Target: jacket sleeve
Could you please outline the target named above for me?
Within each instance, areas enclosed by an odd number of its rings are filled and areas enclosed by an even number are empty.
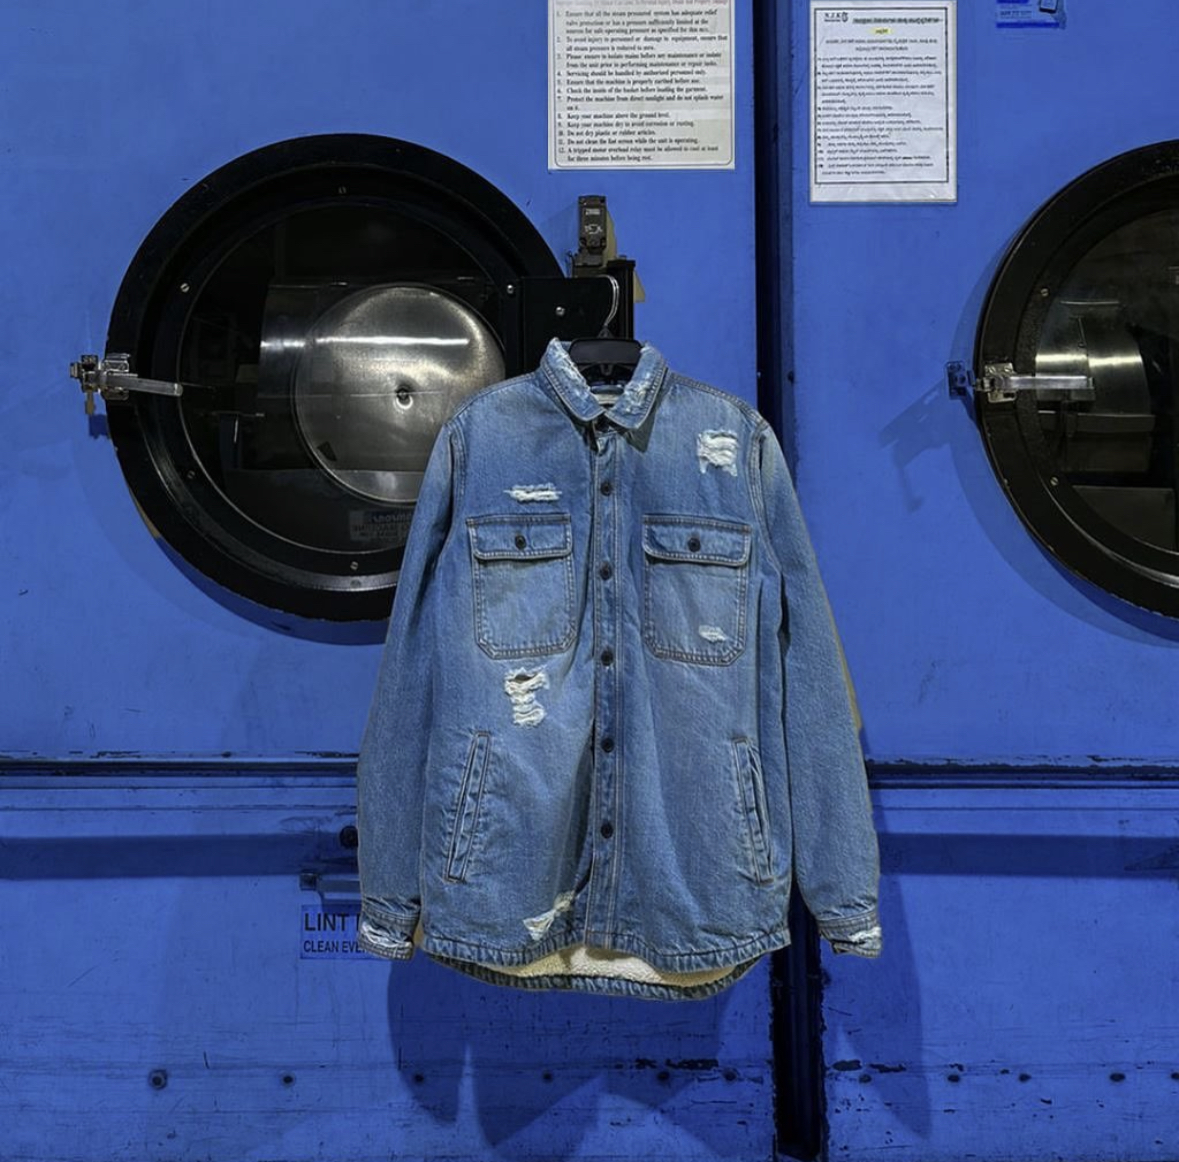
[[[782,574],[783,617],[780,632],[785,702],[784,719],[796,884],[821,933],[835,950],[873,958],[880,954],[882,938],[877,909],[879,872],[878,849],[851,688],[831,610],[782,451],[771,429],[762,429],[758,450],[760,471],[755,473],[772,550]]]
[[[432,709],[436,565],[451,524],[457,458],[450,426],[444,426],[436,440],[422,482],[407,541],[377,679],[358,759],[358,818],[361,907],[357,942],[368,952],[391,959],[410,959],[421,906],[419,868],[424,786]]]

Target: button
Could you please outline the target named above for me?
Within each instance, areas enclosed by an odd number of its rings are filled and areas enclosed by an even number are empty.
[[[699,537],[695,535],[692,535],[687,542],[688,549],[693,552],[698,552],[701,548],[701,542]]]
[[[523,549],[526,547],[527,543],[525,536],[521,533],[517,533],[514,540],[515,546],[519,549]]]
[[[614,833],[614,828],[611,822],[607,821],[600,826],[600,835],[605,839],[610,839]]]
[[[602,651],[600,658],[602,665],[609,666],[613,663],[614,655],[612,649],[607,648]]]
[[[600,484],[600,491],[603,496],[610,496],[613,490],[612,484],[608,479]]]
[[[602,738],[601,745],[601,749],[606,753],[611,753],[614,749],[615,744],[613,739],[610,737]]]
[[[601,564],[599,571],[599,576],[604,580],[609,580],[611,577],[613,572],[612,565],[608,562]]]

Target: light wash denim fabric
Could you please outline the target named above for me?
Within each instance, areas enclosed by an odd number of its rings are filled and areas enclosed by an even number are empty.
[[[429,459],[404,559],[358,768],[362,947],[382,957],[408,959],[416,944],[440,961],[494,983],[681,999],[711,995],[736,979],[765,952],[788,944],[787,905],[793,881],[832,947],[870,957],[879,954],[878,855],[864,768],[834,624],[782,452],[764,418],[737,397],[673,372],[650,344],[620,392],[590,385],[555,339],[536,371],[478,392],[444,424]],[[632,954],[665,974],[732,968],[722,979],[687,988],[601,975],[511,976],[508,972],[573,945]]]

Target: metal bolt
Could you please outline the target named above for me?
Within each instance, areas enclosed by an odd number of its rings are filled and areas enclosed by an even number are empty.
[[[358,830],[356,826],[351,824],[343,827],[340,831],[338,836],[340,845],[347,849],[354,849],[358,847]]]
[[[190,289],[190,285],[186,282],[181,284],[179,288],[182,293],[188,293]]]
[[[566,313],[565,307],[561,306],[557,306],[555,310],[557,317],[564,317]]]
[[[282,1077],[282,1081],[283,1085],[288,1086],[293,1085],[295,1081],[295,1076],[289,1073],[285,1073]]]
[[[1044,298],[1048,297],[1050,293],[1049,288],[1045,287],[1041,287],[1039,291],[1040,297]]]
[[[1059,478],[1053,475],[1050,479],[1050,485],[1054,487],[1059,484]]]
[[[515,295],[516,291],[516,286],[513,284],[508,284],[505,289],[507,295],[511,296]]]
[[[353,560],[349,562],[349,568],[354,572],[359,569],[359,564],[357,560]]]
[[[338,194],[343,195],[347,194],[347,187],[341,185],[338,189]]]
[[[161,1090],[166,1087],[168,1080],[168,1076],[166,1070],[160,1069],[155,1069],[149,1075],[149,1083],[154,1089]]]

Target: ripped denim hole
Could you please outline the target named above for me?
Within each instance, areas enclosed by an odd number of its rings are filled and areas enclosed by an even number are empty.
[[[515,485],[511,488],[504,490],[511,498],[521,503],[557,501],[562,493],[551,483],[532,485]]]
[[[709,467],[714,467],[735,477],[738,473],[736,460],[739,443],[737,433],[723,430],[705,430],[697,436],[697,453],[701,473],[705,473]]]
[[[531,671],[523,669],[509,671],[505,677],[504,688],[512,703],[513,721],[516,725],[533,727],[538,726],[545,716],[545,710],[536,700],[536,692],[549,686],[548,675],[543,670]]]
[[[539,941],[549,930],[558,915],[570,909],[574,898],[574,893],[570,891],[562,893],[556,897],[553,907],[547,911],[537,916],[524,919],[523,922],[533,941]]]

